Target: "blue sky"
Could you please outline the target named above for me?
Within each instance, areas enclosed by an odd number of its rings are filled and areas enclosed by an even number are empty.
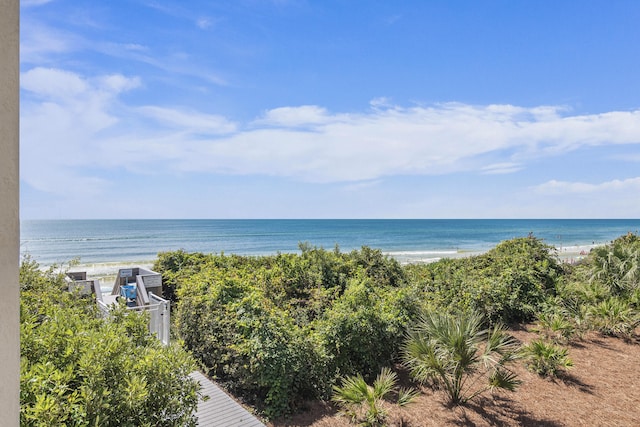
[[[22,0],[21,9],[21,218],[640,218],[640,2],[633,0],[592,1],[473,1],[241,0],[219,1],[112,0],[102,2],[75,0]]]

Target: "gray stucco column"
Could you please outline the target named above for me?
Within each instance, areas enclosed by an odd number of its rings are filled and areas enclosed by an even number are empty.
[[[19,257],[19,68],[19,0],[0,0],[0,425],[10,427],[19,426],[19,288],[18,279]]]

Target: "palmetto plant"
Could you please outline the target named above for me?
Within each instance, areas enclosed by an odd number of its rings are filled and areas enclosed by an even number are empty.
[[[404,348],[404,362],[416,380],[444,388],[452,405],[464,404],[489,389],[501,388],[513,391],[520,383],[513,372],[504,366],[516,358],[517,345],[514,339],[507,334],[504,327],[497,325],[490,329],[484,328],[482,316],[472,313],[455,316],[449,314],[432,312],[425,315],[410,333]]]
[[[555,377],[559,371],[568,369],[573,366],[573,362],[568,356],[568,351],[567,349],[541,339],[536,339],[522,348],[522,354],[526,361],[525,363],[530,370],[544,377],[550,376]]]
[[[628,243],[624,238],[613,243],[615,244],[594,248],[592,258],[591,281],[597,280],[609,286],[614,293],[620,294],[640,287],[640,246],[636,240],[628,238]]]
[[[614,297],[610,298],[590,307],[589,311],[594,327],[602,333],[606,335],[619,336],[627,338],[631,338],[636,327],[640,326],[640,315],[636,309],[634,309],[630,302],[620,298]]]
[[[551,340],[556,343],[565,343],[571,339],[575,332],[576,328],[563,313],[554,313],[544,312],[539,314],[537,324],[534,330],[540,333],[544,337]]]
[[[352,421],[357,422],[364,426],[382,426],[387,416],[387,411],[384,407],[383,402],[395,390],[398,379],[396,374],[388,368],[383,368],[381,372],[377,377],[372,386],[368,385],[361,375],[347,377],[343,381],[341,386],[334,386],[334,392],[332,400],[342,408],[342,413],[350,417]],[[403,406],[411,402],[419,394],[413,389],[401,389],[398,393],[398,404]]]

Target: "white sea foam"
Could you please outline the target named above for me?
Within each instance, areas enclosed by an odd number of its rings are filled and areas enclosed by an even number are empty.
[[[460,252],[456,250],[422,250],[420,251],[390,251],[385,253],[391,256],[413,256],[434,255],[447,255],[456,254]]]

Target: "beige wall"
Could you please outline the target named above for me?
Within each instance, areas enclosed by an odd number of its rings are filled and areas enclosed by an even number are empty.
[[[18,276],[19,254],[19,179],[18,171],[19,125],[19,0],[0,0],[0,425],[10,427],[19,426],[19,297]]]

